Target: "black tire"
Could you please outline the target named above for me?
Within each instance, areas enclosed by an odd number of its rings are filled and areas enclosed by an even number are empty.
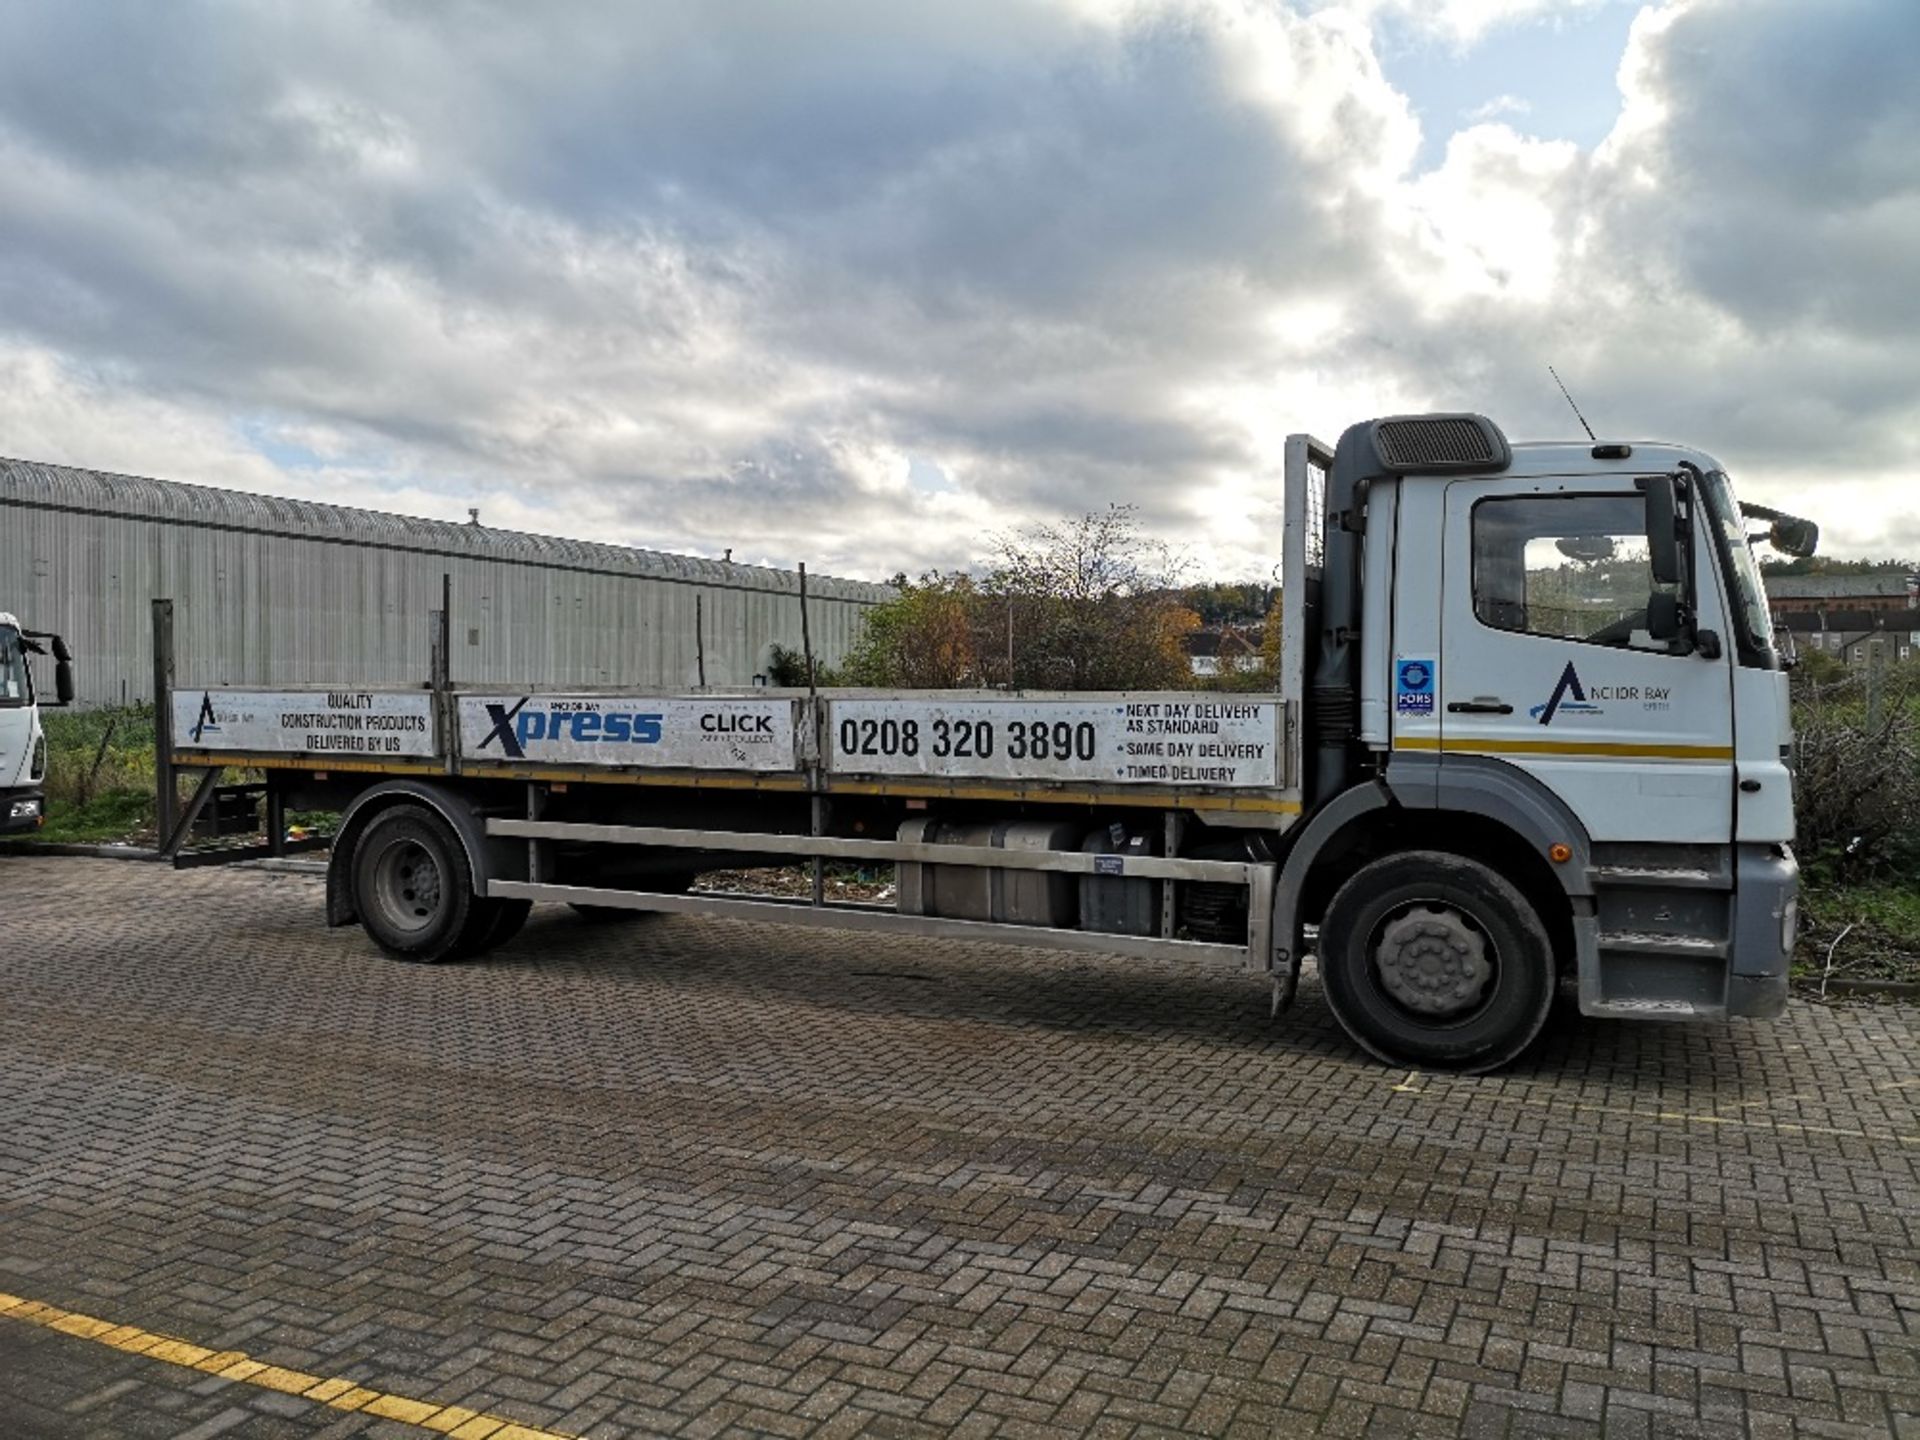
[[[421,964],[460,959],[471,952],[499,919],[491,903],[476,898],[464,847],[443,818],[422,805],[400,804],[381,811],[368,824],[355,845],[351,868],[354,908],[366,932],[385,953],[397,959]]]
[[[1557,978],[1552,944],[1540,916],[1518,889],[1486,865],[1451,853],[1421,850],[1379,859],[1361,868],[1336,892],[1321,922],[1319,966],[1324,989],[1335,1016],[1356,1043],[1383,1060],[1413,1068],[1480,1073],[1511,1063],[1538,1037],[1553,1004]]]
[[[523,899],[491,899],[480,903],[491,908],[492,920],[470,952],[474,955],[484,954],[507,943],[519,933],[531,913],[533,902]]]

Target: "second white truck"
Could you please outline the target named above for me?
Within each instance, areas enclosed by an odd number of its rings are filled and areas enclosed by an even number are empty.
[[[1812,552],[1811,524],[1741,506],[1720,463],[1686,446],[1638,443],[1513,445],[1483,416],[1433,414],[1363,422],[1331,448],[1297,435],[1285,452],[1281,663],[1275,691],[1261,695],[827,691],[514,693],[460,687],[441,661],[421,687],[261,691],[175,684],[161,707],[163,757],[203,776],[193,802],[171,827],[176,849],[228,765],[266,771],[270,818],[295,805],[344,812],[330,863],[327,912],[402,960],[436,961],[480,954],[514,933],[535,901],[599,912],[671,911],[1228,964],[1271,976],[1277,1003],[1291,998],[1304,955],[1314,954],[1328,1004],[1356,1043],[1398,1065],[1484,1071],[1512,1060],[1536,1038],[1563,979],[1588,1015],[1707,1020],[1776,1014],[1785,1003],[1797,903],[1787,690],[1748,525],[1792,553]],[[816,865],[813,900],[688,892],[701,872],[802,861]],[[817,866],[834,860],[896,866],[898,900],[889,906],[826,903]]]
[[[15,615],[0,611],[0,835],[34,833],[44,824],[47,753],[40,713],[43,707],[69,705],[75,697],[70,654],[60,636],[24,630]],[[32,655],[53,656],[54,697],[50,701],[37,692]]]

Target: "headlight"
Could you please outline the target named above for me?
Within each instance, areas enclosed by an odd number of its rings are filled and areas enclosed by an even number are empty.
[[[18,799],[11,802],[9,820],[14,821],[33,819],[39,816],[41,809],[41,800],[37,797]]]

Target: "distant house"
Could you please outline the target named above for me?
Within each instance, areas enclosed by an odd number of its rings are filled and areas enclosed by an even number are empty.
[[[1190,633],[1183,639],[1192,675],[1207,679],[1256,667],[1261,663],[1261,633],[1259,629],[1232,625],[1205,626]]]
[[[1883,661],[1909,660],[1920,646],[1920,576],[1885,571],[1850,575],[1768,575],[1766,585],[1775,627],[1789,635],[1796,647],[1822,651],[1850,664],[1867,664],[1877,648]]]

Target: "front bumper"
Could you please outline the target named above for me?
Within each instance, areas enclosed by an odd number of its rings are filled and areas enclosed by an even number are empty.
[[[1786,1006],[1790,969],[1797,936],[1799,868],[1789,846],[1767,844],[1738,846],[1732,924],[1732,958],[1727,997],[1729,1015],[1766,1019],[1778,1015]]]
[[[0,790],[0,835],[36,833],[44,822],[45,810],[44,795],[37,789]]]

